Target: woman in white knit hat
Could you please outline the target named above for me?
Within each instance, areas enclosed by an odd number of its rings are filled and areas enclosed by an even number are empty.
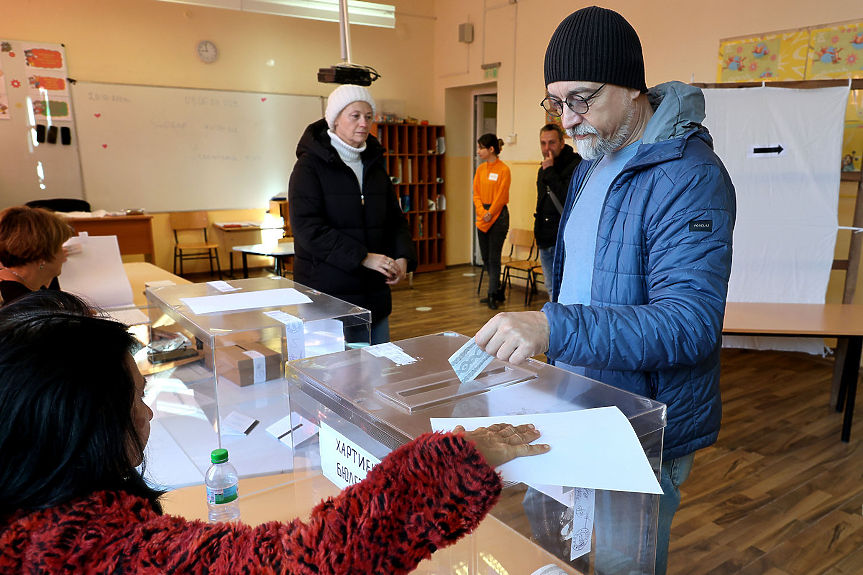
[[[298,145],[296,162],[289,184],[290,217],[295,249],[294,279],[299,283],[368,309],[372,312],[371,344],[389,341],[388,317],[392,309],[390,286],[398,283],[416,268],[417,259],[407,220],[401,210],[383,159],[384,150],[376,138],[370,134],[375,112],[374,99],[366,88],[354,85],[341,85],[329,95],[325,118],[308,125]]]

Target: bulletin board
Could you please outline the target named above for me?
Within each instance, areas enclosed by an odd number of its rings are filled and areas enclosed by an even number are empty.
[[[59,198],[84,198],[76,132],[67,76],[65,51],[62,45],[0,39],[0,208],[21,204],[34,199]]]
[[[284,195],[296,157],[296,146],[307,125],[323,117],[323,98],[310,96],[82,82],[72,85],[72,96],[78,125],[80,157],[86,198],[94,209],[117,210],[139,207],[151,212],[256,208],[265,207],[272,196]]]

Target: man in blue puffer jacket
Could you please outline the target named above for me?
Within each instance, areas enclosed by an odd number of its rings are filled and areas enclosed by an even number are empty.
[[[719,384],[721,331],[729,277],[736,203],[733,185],[722,163],[712,150],[712,139],[700,123],[705,117],[702,91],[677,81],[646,89],[641,44],[633,27],[615,11],[589,6],[570,15],[554,32],[545,55],[546,111],[559,116],[584,159],[573,176],[558,235],[553,282],[554,301],[538,312],[498,314],[476,334],[477,345],[499,358],[516,363],[543,352],[559,366],[625,390],[662,401],[668,407],[664,443],[657,548],[657,574],[664,574],[671,520],[680,502],[679,486],[688,475],[695,451],[716,442],[721,418]]]

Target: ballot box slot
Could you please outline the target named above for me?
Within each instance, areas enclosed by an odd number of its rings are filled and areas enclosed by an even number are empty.
[[[389,383],[376,387],[375,393],[403,411],[410,413],[455,401],[486,392],[496,388],[512,385],[537,378],[536,373],[499,361],[495,360],[472,381],[463,383],[453,376],[452,370],[447,370]]]
[[[376,441],[392,450],[408,442],[413,438],[399,432],[393,427],[383,422],[379,421],[369,413],[357,409],[357,406],[339,395],[330,389],[312,384],[296,377],[294,381],[300,391],[304,393],[337,416],[360,429]],[[321,414],[314,414],[312,421],[321,421]]]

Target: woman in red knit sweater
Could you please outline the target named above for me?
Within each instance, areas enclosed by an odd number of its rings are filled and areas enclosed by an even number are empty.
[[[362,481],[314,507],[308,522],[268,523],[256,527],[231,523],[210,524],[162,514],[158,492],[146,485],[136,467],[142,463],[152,412],[143,401],[144,381],[130,355],[134,342],[122,324],[94,316],[83,302],[61,291],[29,294],[0,311],[0,574],[68,573],[215,574],[241,573],[396,574],[409,572],[433,552],[474,529],[497,500],[502,484],[493,467],[515,457],[547,452],[547,445],[528,445],[540,435],[532,426],[495,425],[470,432],[426,434],[391,453]]]

